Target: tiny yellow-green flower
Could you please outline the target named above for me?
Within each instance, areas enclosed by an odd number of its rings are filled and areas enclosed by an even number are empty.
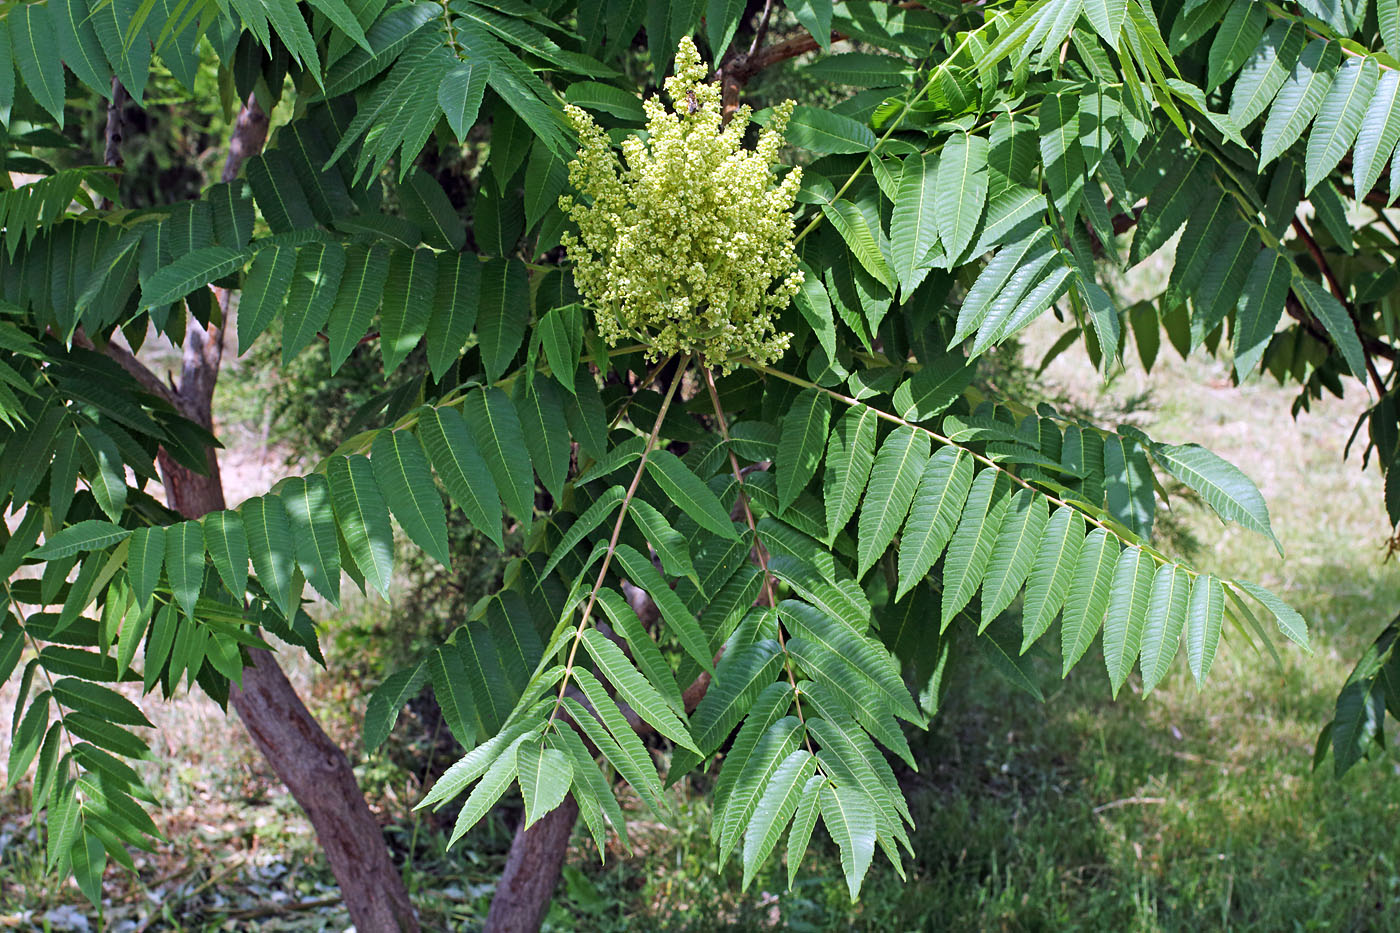
[[[580,140],[579,156],[569,164],[569,182],[583,197],[563,196],[559,202],[580,230],[561,239],[574,263],[575,282],[586,303],[593,309],[599,334],[612,345],[624,339],[643,342],[652,360],[687,352],[729,372],[741,356],[768,364],[782,355],[792,335],[777,331],[775,320],[802,285],[793,246],[793,206],[802,171],[794,167],[779,183],[772,170],[794,102],[777,105],[752,151],[742,145],[751,111],[742,106],[725,126],[719,86],[705,82],[707,70],[689,36],[681,41],[673,75],[664,82],[672,110],[655,97],[645,102],[647,133],[623,140],[621,161],[603,132],[583,110],[570,104],[565,111]]]

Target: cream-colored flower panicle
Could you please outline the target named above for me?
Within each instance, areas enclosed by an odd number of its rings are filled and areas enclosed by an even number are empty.
[[[705,82],[707,70],[689,36],[680,42],[674,75],[664,82],[673,110],[654,97],[643,104],[648,118],[646,138],[627,137],[620,162],[604,133],[582,109],[568,105],[566,115],[580,137],[579,157],[568,165],[570,182],[584,197],[563,196],[559,203],[579,227],[579,234],[564,236],[578,289],[595,314],[599,334],[613,346],[623,339],[643,342],[653,360],[677,353],[692,353],[729,372],[741,356],[768,364],[783,355],[791,335],[777,332],[775,320],[801,286],[793,245],[793,204],[802,173],[795,167],[778,184],[772,171],[793,106],[792,100],[776,106],[753,151],[741,145],[751,111],[741,107],[726,126],[722,122],[720,88]]]

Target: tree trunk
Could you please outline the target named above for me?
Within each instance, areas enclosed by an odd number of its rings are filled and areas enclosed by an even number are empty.
[[[253,740],[310,819],[358,933],[412,933],[419,929],[402,877],[390,859],[382,833],[359,788],[346,755],[321,728],[299,697],[270,651],[250,650],[250,664],[243,670],[242,685],[230,684],[230,699]],[[191,319],[183,350],[182,378],[174,396],[184,414],[212,430],[212,399],[223,352],[223,326],[204,328]],[[199,475],[181,467],[162,451],[160,460],[171,507],[190,519],[226,507],[216,451],[208,450],[208,475]],[[244,160],[262,148],[268,127],[268,119],[251,96],[238,117],[223,174],[225,181],[236,178]],[[228,295],[223,294],[220,303],[225,314],[228,309]]]
[[[578,816],[578,806],[572,796],[566,796],[561,804],[529,828],[517,831],[510,849],[506,865],[492,900],[485,926],[486,933],[538,933],[559,879],[573,828]]]

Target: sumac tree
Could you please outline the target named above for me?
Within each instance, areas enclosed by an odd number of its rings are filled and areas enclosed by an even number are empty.
[[[1134,675],[1150,691],[1174,662],[1205,680],[1225,625],[1267,642],[1272,626],[1306,649],[1305,622],[1267,589],[1187,566],[1151,543],[1164,477],[1191,487],[1222,517],[1275,542],[1264,500],[1243,472],[1195,444],[1087,422],[999,395],[977,377],[980,357],[1047,314],[1106,371],[1121,364],[1128,329],[1149,369],[1164,335],[1177,351],[1228,355],[1241,381],[1261,370],[1301,385],[1298,405],[1347,386],[1376,395],[1365,438],[1394,491],[1396,227],[1386,211],[1400,185],[1400,16],[1394,0],[1358,3],[1106,0],[1007,2],[598,3],[551,0],[232,0],[47,0],[0,5],[0,311],[0,676],[19,680],[9,777],[33,771],[33,808],[45,814],[51,865],[98,899],[103,868],[157,835],[133,760],[149,753],[136,696],[194,686],[233,706],[312,818],[360,930],[413,928],[413,913],[348,767],[282,678],[269,643],[319,656],[307,597],[338,605],[344,582],[386,595],[395,570],[394,527],[435,561],[450,564],[445,508],[501,546],[504,519],[525,533],[503,583],[446,641],[373,692],[364,734],[371,749],[426,683],[465,752],[419,804],[460,806],[456,837],[517,788],[526,814],[491,915],[500,930],[537,926],[576,815],[598,840],[627,833],[614,782],[666,816],[665,785],[717,761],[713,833],[720,859],[741,858],[747,878],[778,851],[794,877],[819,823],[837,844],[852,898],[877,851],[902,871],[910,818],[888,756],[912,760],[904,731],[937,713],[951,664],[975,650],[1028,690],[1031,653],[1103,663],[1114,694]],[[220,486],[211,399],[226,341],[240,352],[277,334],[284,361],[325,340],[333,368],[370,342],[390,374],[359,432],[313,469],[229,509]],[[124,106],[139,106],[156,63],[191,93],[200,54],[212,55],[235,128],[223,180],[194,200],[135,211],[115,202]],[[1378,735],[1393,631],[1348,686],[1331,732],[1341,766]],[[107,146],[77,155],[62,145],[66,100],[109,98]],[[1105,283],[1153,255],[1171,267],[1161,295],[1124,309]],[[749,81],[778,66],[838,103],[820,107],[750,94]],[[181,378],[163,382],[139,358],[150,331],[183,347]],[[467,145],[479,156],[469,177],[434,171],[439,153]],[[411,353],[426,361],[411,378],[394,376]]]

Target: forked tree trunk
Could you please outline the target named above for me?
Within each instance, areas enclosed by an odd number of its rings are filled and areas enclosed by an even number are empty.
[[[358,933],[398,933],[418,930],[417,921],[400,873],[392,863],[380,829],[359,788],[346,755],[319,726],[269,651],[250,650],[250,664],[243,670],[242,685],[230,684],[230,699],[256,745],[310,819]],[[183,350],[182,379],[174,394],[184,414],[212,429],[212,399],[223,351],[223,327],[204,328],[191,320]],[[186,470],[162,452],[160,459],[171,506],[188,519],[226,507],[216,452],[209,449],[207,476]],[[244,160],[261,149],[268,129],[268,119],[251,96],[238,117],[223,174],[225,182],[236,178]],[[227,311],[227,296],[220,302]]]
[[[504,870],[493,897],[486,922],[486,933],[537,933],[549,907],[560,875],[573,828],[578,816],[578,806],[572,796],[566,796],[562,803],[527,830],[522,828],[515,835]]]

